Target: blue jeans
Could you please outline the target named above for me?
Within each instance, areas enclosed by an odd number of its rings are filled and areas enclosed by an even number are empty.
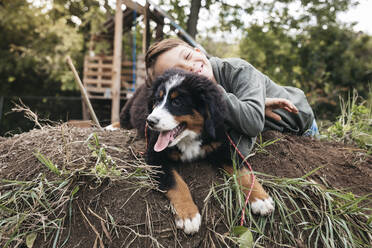
[[[304,136],[310,136],[315,137],[319,135],[319,132],[317,124],[315,119],[314,119],[312,124],[310,128],[306,131],[305,132],[303,135]]]

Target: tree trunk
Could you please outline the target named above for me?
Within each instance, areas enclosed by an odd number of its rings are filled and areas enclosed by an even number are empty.
[[[187,23],[187,33],[195,39],[196,33],[197,35],[197,27],[198,17],[201,6],[201,0],[193,0],[191,1],[190,14]]]

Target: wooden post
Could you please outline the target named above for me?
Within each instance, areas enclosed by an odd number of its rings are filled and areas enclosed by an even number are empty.
[[[89,119],[88,110],[89,112],[87,105],[85,103],[84,98],[82,98],[82,119],[85,120],[89,120]]]
[[[89,110],[89,112],[93,120],[98,127],[101,128],[100,124],[96,116],[92,106],[89,99],[88,95],[84,86],[80,79],[80,78],[74,66],[70,57],[71,56],[67,56],[66,60],[72,71],[76,81],[81,91],[81,92],[83,99]]]
[[[143,31],[142,48],[142,54],[146,54],[147,51],[149,46],[150,40],[150,32],[149,27],[150,29],[149,22],[149,4],[146,0],[146,2],[144,14],[144,21],[145,27]]]
[[[119,122],[120,104],[120,91],[121,81],[122,47],[123,16],[122,7],[122,0],[116,0],[115,26],[114,45],[113,66],[112,96],[111,119],[111,123]]]

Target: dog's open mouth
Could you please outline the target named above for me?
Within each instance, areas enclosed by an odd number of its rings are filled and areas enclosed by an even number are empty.
[[[167,131],[161,131],[159,135],[156,143],[154,147],[155,152],[159,152],[163,150],[179,135],[185,130],[186,126],[186,124],[185,123],[181,123],[175,128],[171,130]]]

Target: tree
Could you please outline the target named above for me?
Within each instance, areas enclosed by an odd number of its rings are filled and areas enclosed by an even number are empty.
[[[64,58],[68,52],[74,55],[79,54],[82,43],[82,39],[77,33],[74,27],[68,26],[66,18],[52,19],[47,13],[43,13],[41,8],[33,6],[25,0],[5,1],[0,8],[0,32],[3,36],[0,40],[0,81],[2,82],[0,86],[0,92],[5,95],[33,95],[52,94],[60,89],[62,82],[70,80],[65,65]]]
[[[198,18],[201,6],[201,0],[192,0],[191,3],[190,12],[187,23],[187,28],[186,30],[190,36],[191,35],[194,39],[196,37],[197,31],[196,27],[197,27]]]

